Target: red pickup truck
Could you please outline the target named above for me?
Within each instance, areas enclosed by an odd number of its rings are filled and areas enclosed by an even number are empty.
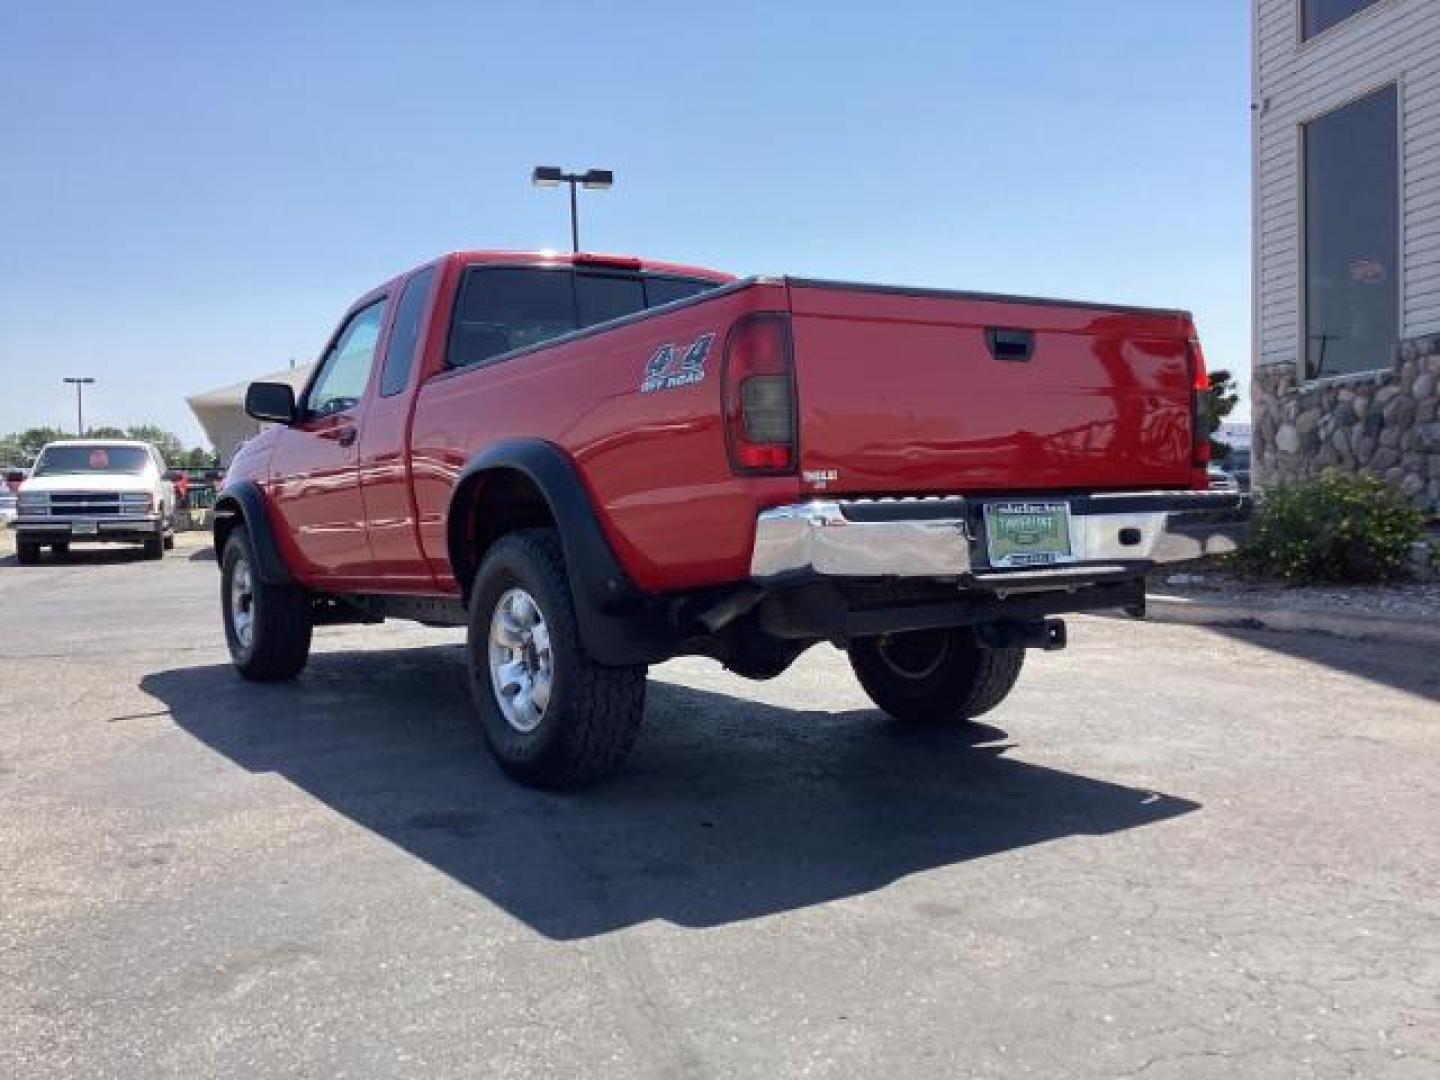
[[[562,787],[609,772],[632,747],[644,707],[646,666],[679,655],[709,655],[744,677],[772,678],[818,641],[843,647],[861,684],[879,708],[906,722],[963,721],[997,705],[1014,685],[1026,649],[1064,646],[1063,612],[1143,608],[1147,569],[1226,546],[1216,524],[1237,498],[1207,491],[1207,437],[1196,419],[1207,377],[1191,318],[1183,312],[790,278],[747,278],[624,257],[471,252],[444,255],[363,295],[338,324],[306,389],[257,382],[248,389],[246,411],[270,426],[236,456],[216,504],[214,536],[221,563],[224,628],[236,668],[251,680],[292,678],[306,664],[313,626],[396,617],[467,628],[470,680],[479,721],[502,768],[525,783]]]

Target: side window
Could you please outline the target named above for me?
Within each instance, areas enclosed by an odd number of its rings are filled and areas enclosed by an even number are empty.
[[[447,351],[447,367],[463,367],[573,331],[577,326],[571,273],[566,269],[492,268],[467,269],[456,305]]]
[[[716,283],[695,279],[655,276],[646,276],[645,281],[647,307],[655,307],[693,296],[711,289],[719,287]]]
[[[310,416],[325,416],[351,409],[358,405],[369,379],[387,303],[382,299],[355,314],[327,353],[320,372],[311,388],[307,400],[307,410]]]
[[[1302,0],[1302,39],[1306,40],[1357,14],[1362,10],[1374,4],[1378,0]]]
[[[1399,335],[1399,308],[1401,176],[1397,88],[1392,85],[1311,121],[1303,127],[1304,287],[1306,378],[1381,370],[1392,366]]]
[[[431,290],[435,269],[431,265],[415,273],[406,283],[397,305],[395,317],[386,347],[381,373],[379,393],[385,397],[392,396],[403,390],[408,382],[422,328],[422,322]]]
[[[579,327],[586,327],[639,312],[645,308],[645,295],[640,280],[633,276],[586,274],[576,275],[575,285]]]

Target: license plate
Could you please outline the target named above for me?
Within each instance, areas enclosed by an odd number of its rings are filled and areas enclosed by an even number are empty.
[[[1067,503],[1028,502],[986,504],[984,508],[990,565],[997,568],[1039,566],[1070,561],[1074,558],[1069,529],[1069,507]]]
[[[95,522],[71,522],[71,533],[75,536],[94,536],[98,534],[98,524]]]

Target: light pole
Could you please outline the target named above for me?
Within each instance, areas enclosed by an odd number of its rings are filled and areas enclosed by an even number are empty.
[[[63,377],[62,382],[66,384],[73,384],[76,390],[77,410],[77,436],[83,438],[84,434],[83,417],[83,387],[97,382],[93,377]]]
[[[570,217],[573,252],[579,252],[577,185],[588,189],[599,190],[609,189],[613,184],[614,176],[612,170],[590,169],[583,173],[568,173],[556,166],[536,166],[532,172],[532,184],[538,187],[554,187],[562,183],[569,184],[570,204]]]

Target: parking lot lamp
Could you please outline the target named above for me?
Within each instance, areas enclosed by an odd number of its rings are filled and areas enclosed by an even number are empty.
[[[94,384],[96,380],[92,377],[63,377],[62,382],[68,384],[73,384],[76,390],[77,424],[77,437],[84,437],[83,412],[83,386]]]
[[[569,185],[570,205],[570,217],[573,253],[579,250],[577,185],[594,190],[604,190],[613,186],[613,171],[591,168],[582,173],[571,173],[554,166],[536,166],[532,172],[532,185],[539,187],[553,187],[565,182]]]

